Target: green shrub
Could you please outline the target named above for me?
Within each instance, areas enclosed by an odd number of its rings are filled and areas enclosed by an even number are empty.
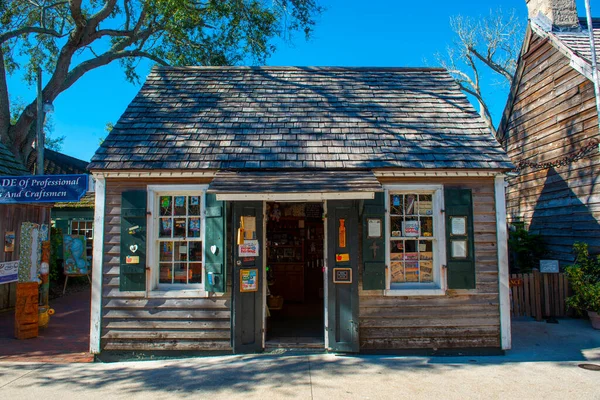
[[[573,295],[566,300],[567,306],[572,309],[577,310],[580,314],[586,311],[592,311],[600,313],[600,256],[590,256],[587,243],[574,243],[573,250],[576,256],[574,265],[566,267],[565,271],[571,287],[573,291]]]
[[[525,229],[523,223],[514,223],[509,233],[508,243],[510,259],[510,268],[512,273],[528,273],[534,268],[539,268],[539,261],[546,253],[546,247],[541,235],[531,233]]]

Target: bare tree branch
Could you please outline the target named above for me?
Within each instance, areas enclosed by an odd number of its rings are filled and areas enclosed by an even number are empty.
[[[33,27],[25,27],[4,33],[4,34],[0,35],[0,44],[19,36],[31,34],[35,33],[49,35],[58,38],[65,37],[62,34],[54,30],[45,28],[32,26]]]

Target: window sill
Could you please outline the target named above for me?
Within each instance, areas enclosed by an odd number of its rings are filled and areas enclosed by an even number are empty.
[[[384,295],[387,296],[442,296],[446,294],[446,291],[443,289],[420,289],[413,288],[409,289],[394,289],[384,290]]]
[[[202,289],[186,289],[188,290],[177,289],[165,290],[161,289],[148,292],[147,298],[207,298],[209,297],[208,293]]]

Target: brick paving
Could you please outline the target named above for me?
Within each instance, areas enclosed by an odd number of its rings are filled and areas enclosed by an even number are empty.
[[[14,339],[14,311],[0,312],[0,361],[22,361],[52,363],[93,362],[93,356],[88,352],[89,346],[90,314],[90,289],[88,288],[84,291],[73,293],[51,301],[50,306],[55,310],[55,314],[50,319],[48,327],[40,330],[37,338],[22,340]]]

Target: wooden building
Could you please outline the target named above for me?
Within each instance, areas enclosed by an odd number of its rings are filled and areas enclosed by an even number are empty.
[[[4,242],[7,232],[13,232],[15,236],[12,250],[8,250],[7,246],[4,244],[0,246],[0,262],[15,261],[19,259],[20,237],[20,230],[22,222],[33,222],[41,224],[48,224],[50,220],[50,210],[51,204],[0,204],[0,234]],[[14,155],[0,142],[0,176],[15,176],[28,175],[27,169],[15,159]],[[15,307],[16,297],[16,282],[10,283],[0,283],[0,311],[13,308]]]
[[[446,71],[426,68],[156,67],[94,157],[89,167],[96,179],[94,266],[92,297],[91,352],[173,350],[189,351],[256,352],[276,346],[305,346],[338,352],[461,349],[508,350],[510,342],[504,172],[514,166]]]
[[[508,180],[507,199],[507,212],[510,220],[524,222],[530,232],[542,235],[548,247],[548,258],[558,259],[563,267],[573,262],[572,248],[575,241],[588,242],[593,253],[600,253],[600,188],[597,177],[600,164],[598,118],[592,73],[588,26],[584,19],[578,19],[575,0],[530,0],[528,4],[530,19],[510,97],[498,133],[503,146],[519,171],[519,176]],[[600,44],[600,21],[594,20],[593,28],[597,43]]]

